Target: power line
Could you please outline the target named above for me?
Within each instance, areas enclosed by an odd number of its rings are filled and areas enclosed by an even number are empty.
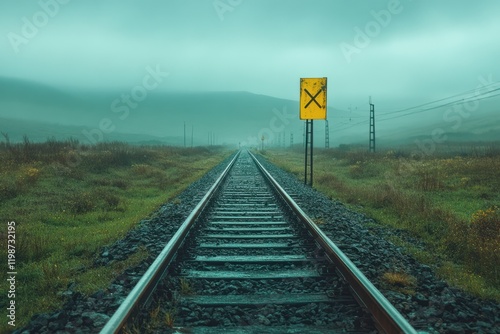
[[[417,111],[413,111],[405,114],[387,118],[383,118],[382,120],[388,120],[406,116],[412,115],[423,112],[437,109],[445,107],[449,107],[469,102],[478,101],[495,97],[500,95],[500,93],[490,96],[480,97],[482,98],[474,97],[470,97],[466,99],[465,98],[460,100],[452,101],[444,104],[423,109]],[[489,93],[500,90],[500,88],[487,92]],[[384,114],[380,116],[382,116],[389,115],[386,113]]]
[[[411,110],[419,108],[425,106],[433,104],[439,102],[451,99],[456,97],[465,96],[469,95],[474,92],[475,96],[470,96],[467,98],[472,98],[477,99],[478,96],[480,96],[491,93],[492,92],[500,90],[500,88],[496,88],[494,89],[483,93],[477,94],[477,89],[472,89],[462,93],[457,94],[444,98],[436,100],[419,105],[394,111],[386,112],[387,113],[380,114],[380,116],[392,114]],[[499,84],[500,83],[496,82],[482,87],[482,89],[486,88],[490,86]],[[455,100],[455,101],[459,101],[462,99],[457,99],[459,100]],[[443,106],[447,104],[443,104],[442,106]]]
[[[500,84],[499,82],[494,82],[496,83],[489,84],[481,88],[482,92],[478,94],[478,90],[476,89],[469,90],[465,92],[457,94],[444,98],[429,102],[419,105],[394,111],[383,113],[379,113],[378,122],[404,117],[436,109],[453,106],[469,102],[480,101],[500,96],[500,93],[489,95],[495,92],[500,91],[500,87],[485,91],[485,89],[491,86]],[[350,124],[344,124],[340,123],[341,127],[334,130],[341,131],[369,122],[366,119],[362,121]],[[462,97],[451,101],[433,106],[431,105],[436,103],[451,99],[451,98]],[[400,115],[396,115],[392,117],[383,117],[386,116],[401,113],[406,111],[412,111]],[[418,110],[414,110],[428,105],[429,107]],[[465,96],[470,94],[474,91],[474,96]]]

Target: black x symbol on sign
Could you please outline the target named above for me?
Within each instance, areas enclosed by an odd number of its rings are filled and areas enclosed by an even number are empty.
[[[316,98],[323,90],[324,89],[320,89],[313,97],[312,94],[306,89],[304,89],[304,90],[311,99],[304,107],[305,108],[306,108],[314,101],[316,105],[320,108],[321,108],[321,105],[317,102]]]

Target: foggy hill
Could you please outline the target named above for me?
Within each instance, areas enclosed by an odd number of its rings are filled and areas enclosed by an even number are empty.
[[[104,135],[107,141],[110,134],[115,132],[145,135],[159,137],[184,137],[184,123],[186,123],[186,134],[190,143],[192,129],[196,144],[207,144],[209,135],[219,143],[235,143],[248,141],[249,138],[255,138],[262,133],[270,137],[268,129],[283,130],[287,132],[296,131],[298,135],[302,128],[298,116],[298,102],[244,92],[175,92],[151,91],[143,101],[123,100],[123,96],[130,95],[131,91],[83,92],[57,89],[37,83],[0,78],[0,117],[11,119],[26,120],[47,123],[85,127],[92,129],[113,130]],[[0,126],[5,133],[5,126]]]
[[[432,140],[438,143],[439,141],[456,142],[500,141],[500,107],[498,103],[498,99],[480,101],[479,107],[472,111],[468,112],[464,109],[453,109],[449,107],[437,109],[421,114],[421,118],[428,121],[422,124],[412,124],[412,122],[390,123],[378,133],[382,141],[390,145],[395,143],[408,144],[415,143],[416,140]]]
[[[81,124],[85,122],[85,110],[89,109],[85,100],[82,99],[68,91],[61,90],[50,86],[35,82],[9,78],[0,78],[0,117],[14,118],[17,119],[46,121],[55,123],[66,124]]]
[[[81,126],[63,125],[37,121],[21,120],[4,118],[0,117],[0,132],[7,134],[12,143],[23,141],[26,135],[31,142],[43,142],[48,139],[65,140],[70,138],[75,139],[84,144],[90,143],[82,131],[90,131],[91,128]],[[149,144],[154,145],[158,144],[171,145],[182,145],[182,137],[158,137],[140,134],[131,134],[116,132],[106,135],[105,141],[122,141],[134,144]],[[0,141],[6,141],[2,134]]]
[[[194,145],[205,145],[209,143],[236,145],[240,143],[251,145],[258,145],[263,134],[266,138],[267,143],[285,138],[288,145],[292,133],[294,137],[294,143],[301,143],[303,139],[303,123],[298,116],[298,102],[245,92],[168,92],[157,90],[149,91],[143,100],[137,101],[130,98],[132,90],[100,91],[82,91],[58,89],[39,83],[7,78],[0,79],[0,131],[9,133],[12,139],[27,135],[33,140],[43,140],[53,135],[58,138],[73,137],[88,142],[101,140],[156,141],[182,145],[186,123],[186,142],[190,145],[192,132]],[[438,109],[428,112],[386,121],[381,117],[377,118],[377,140],[385,145],[410,143],[419,138],[430,138],[434,129],[441,128],[447,135],[448,140],[500,140],[500,121],[498,117],[498,102],[494,100],[481,101],[481,108],[469,117],[461,119],[459,126],[457,120],[447,122],[442,119],[447,110]],[[328,115],[330,122],[330,146],[352,143],[368,143],[368,111],[366,111],[366,122],[356,125],[357,120],[352,124],[333,108],[329,106]],[[316,121],[315,126],[315,143],[319,146],[324,145],[324,121]]]

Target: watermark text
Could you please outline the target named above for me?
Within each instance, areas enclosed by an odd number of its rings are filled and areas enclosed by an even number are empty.
[[[15,327],[16,325],[16,274],[17,276],[16,267],[16,224],[13,220],[7,223],[7,277],[8,287],[7,296],[8,300],[7,315],[9,325]]]
[[[371,44],[372,40],[379,36],[384,28],[388,27],[392,21],[393,17],[401,13],[404,8],[400,1],[401,0],[390,0],[387,4],[386,8],[378,11],[372,10],[369,12],[373,19],[366,23],[363,29],[357,26],[353,28],[355,34],[352,43],[343,42],[339,45],[343,55],[347,62],[351,64],[353,55],[360,54],[362,50],[366,48]]]
[[[26,45],[39,34],[40,30],[49,24],[50,20],[57,16],[60,11],[61,5],[65,5],[71,1],[69,0],[40,0],[38,2],[40,10],[36,12],[29,18],[25,16],[21,18],[22,24],[19,33],[11,31],[6,35],[9,41],[13,50],[16,54],[20,52],[20,48],[22,45]]]
[[[213,6],[218,16],[221,21],[224,21],[224,15],[228,12],[232,12],[237,7],[242,4],[243,0],[216,0],[213,2]]]
[[[131,109],[137,109],[140,103],[146,99],[149,92],[157,88],[169,74],[168,72],[163,72],[159,64],[155,68],[147,65],[146,70],[147,74],[143,78],[141,84],[134,87],[128,93],[124,93],[119,97],[112,101],[110,108],[112,113],[117,114],[119,120],[123,121],[129,117]],[[103,118],[98,122],[98,127],[88,130],[82,130],[82,134],[86,137],[91,144],[95,144],[104,140],[104,135],[112,132],[116,130],[115,122],[110,118]]]

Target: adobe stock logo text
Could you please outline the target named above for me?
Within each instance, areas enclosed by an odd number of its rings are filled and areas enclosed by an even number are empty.
[[[26,45],[39,34],[40,30],[47,26],[51,19],[52,19],[59,14],[61,6],[70,2],[70,0],[40,0],[38,2],[40,9],[31,16],[31,19],[25,16],[21,18],[22,24],[20,31],[20,33],[10,32],[6,35],[9,41],[13,50],[16,54],[20,52],[20,45]]]
[[[362,29],[356,25],[353,29],[355,33],[352,43],[343,42],[339,45],[343,55],[347,62],[351,64],[353,55],[357,55],[361,53],[362,50],[367,48],[371,44],[372,40],[376,38],[381,34],[382,30],[390,25],[394,16],[400,14],[404,8],[400,1],[401,0],[390,0],[387,4],[387,8],[377,11],[373,10],[369,11],[373,19],[369,21],[365,24],[364,29]]]
[[[148,65],[145,69],[147,73],[143,78],[142,83],[133,87],[129,93],[123,93],[120,97],[113,100],[110,107],[112,112],[118,115],[119,120],[123,121],[128,118],[131,110],[138,108],[139,104],[147,98],[148,92],[154,90],[163,82],[165,78],[169,76],[169,73],[161,70],[160,65],[156,65],[155,69]],[[112,132],[116,130],[116,126],[111,118],[102,118],[99,122],[98,127],[88,130],[83,130],[82,134],[88,139],[91,144],[95,144],[104,140],[104,135]]]

